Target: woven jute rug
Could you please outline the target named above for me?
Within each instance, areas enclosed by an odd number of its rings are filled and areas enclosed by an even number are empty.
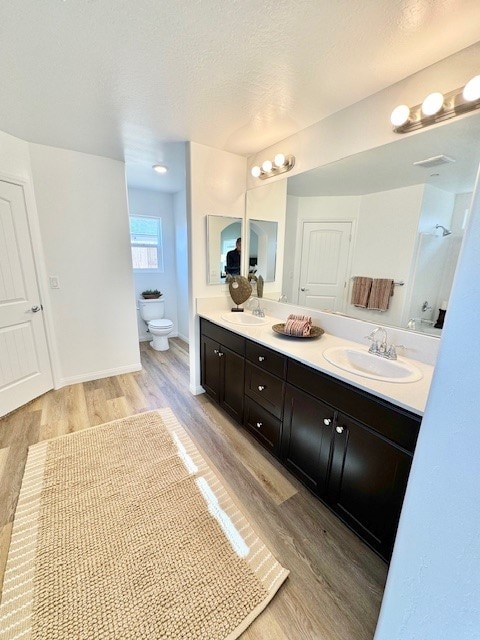
[[[288,575],[258,536],[169,409],[161,409],[120,420],[41,443],[30,448],[14,523],[0,610],[0,640],[127,640],[131,639],[220,640],[237,638],[267,605]]]

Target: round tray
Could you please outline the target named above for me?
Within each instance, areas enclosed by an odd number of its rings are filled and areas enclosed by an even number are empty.
[[[316,338],[321,336],[325,332],[322,328],[315,326],[311,326],[311,331],[309,335],[302,336],[292,335],[288,333],[285,333],[284,329],[285,327],[285,323],[279,323],[281,324],[276,324],[272,326],[273,331],[277,333],[285,336],[291,338]]]

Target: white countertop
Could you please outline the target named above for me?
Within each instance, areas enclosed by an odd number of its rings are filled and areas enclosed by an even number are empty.
[[[419,415],[423,415],[430,387],[434,367],[415,360],[402,357],[398,357],[398,361],[412,362],[422,373],[422,377],[419,381],[407,383],[387,382],[366,378],[341,369],[330,363],[323,357],[323,351],[331,347],[345,346],[356,348],[363,346],[356,342],[347,340],[325,333],[320,338],[302,339],[294,339],[274,333],[271,326],[286,320],[267,316],[268,324],[252,326],[246,326],[233,324],[223,319],[224,311],[202,311],[198,315],[222,327],[281,353],[317,370],[328,374],[336,378]],[[364,344],[366,352],[369,344]]]

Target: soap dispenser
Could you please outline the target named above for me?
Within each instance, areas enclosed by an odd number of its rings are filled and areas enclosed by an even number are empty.
[[[445,316],[447,308],[447,301],[443,301],[440,306],[439,311],[438,317],[436,323],[434,324],[434,328],[436,328],[443,329],[444,319],[445,321]]]

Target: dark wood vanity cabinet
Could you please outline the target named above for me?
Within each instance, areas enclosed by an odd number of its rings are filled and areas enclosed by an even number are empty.
[[[239,422],[243,422],[244,404],[245,339],[211,323],[202,320],[201,327],[201,383],[207,394]]]
[[[386,560],[390,558],[421,419],[416,415],[379,398],[202,319],[201,324],[201,355],[202,385],[207,393],[246,428],[300,480],[366,542]]]

